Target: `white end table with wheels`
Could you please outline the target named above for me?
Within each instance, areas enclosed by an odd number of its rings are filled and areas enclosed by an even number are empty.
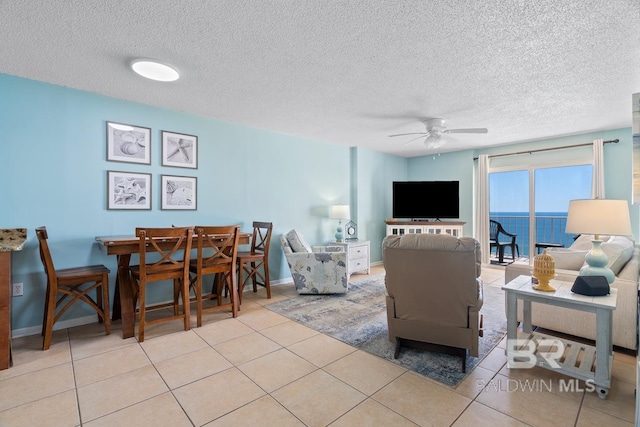
[[[612,315],[617,303],[617,289],[611,287],[609,295],[604,296],[592,297],[571,293],[572,282],[554,280],[550,281],[550,285],[555,288],[556,292],[546,292],[533,290],[530,276],[519,276],[501,288],[505,291],[507,310],[507,354],[510,349],[518,351],[510,346],[517,337],[517,299],[523,300],[523,325],[524,339],[533,342],[540,343],[547,339],[562,341],[564,345],[564,356],[562,360],[556,360],[553,366],[542,356],[536,352],[537,364],[542,367],[556,371],[578,379],[592,382],[600,398],[605,399],[611,384],[611,377],[613,358],[612,333]],[[539,333],[532,331],[531,316],[531,302],[553,305],[561,307],[595,313],[597,326],[595,347],[588,345]]]

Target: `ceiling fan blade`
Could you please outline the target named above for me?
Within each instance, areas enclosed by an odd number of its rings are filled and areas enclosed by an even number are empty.
[[[402,146],[407,145],[412,142],[418,139],[424,138],[424,135],[420,135],[420,136],[413,138],[401,144]]]
[[[488,133],[488,130],[485,128],[469,128],[467,129],[448,129],[441,132],[445,133]]]
[[[387,135],[390,137],[404,136],[409,135],[426,135],[429,133],[427,132],[422,132],[418,133],[409,133],[397,134]]]

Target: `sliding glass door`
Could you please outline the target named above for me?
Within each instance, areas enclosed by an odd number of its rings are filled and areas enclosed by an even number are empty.
[[[520,256],[531,258],[545,247],[569,247],[573,237],[565,233],[568,206],[570,200],[590,198],[593,168],[591,164],[556,166],[546,167],[539,165],[511,170],[491,172],[489,176],[490,204],[490,218],[501,223],[505,230],[517,236],[516,241],[518,245]]]

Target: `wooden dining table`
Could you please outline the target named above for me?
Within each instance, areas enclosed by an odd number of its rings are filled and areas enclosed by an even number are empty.
[[[139,253],[139,239],[132,235],[119,235],[115,236],[98,236],[95,238],[101,249],[105,251],[109,255],[117,255],[118,268],[114,295],[112,320],[122,319],[122,335],[124,339],[135,336],[135,317],[134,294],[134,286],[128,271],[130,264],[131,255]],[[252,233],[241,233],[239,237],[239,244],[249,244]],[[158,243],[161,249],[172,247],[175,242],[168,241],[165,243]],[[192,245],[195,249],[197,242],[197,236],[194,235]],[[147,252],[155,251],[151,246],[147,246]]]

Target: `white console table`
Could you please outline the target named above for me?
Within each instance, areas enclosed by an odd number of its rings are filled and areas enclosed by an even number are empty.
[[[539,366],[579,379],[592,382],[600,398],[605,399],[610,389],[613,358],[612,333],[612,315],[617,303],[617,288],[610,288],[610,295],[592,297],[571,293],[572,282],[553,280],[549,284],[555,288],[555,292],[544,292],[533,289],[530,276],[521,275],[502,287],[504,291],[507,304],[507,354],[518,349],[511,347],[516,344],[517,332],[517,299],[523,300],[523,321],[522,330],[525,336],[518,338],[537,345],[547,340],[561,341],[564,346],[564,353],[561,360],[556,360],[555,367],[536,350],[536,358]],[[532,331],[531,316],[531,302],[551,305],[595,313],[597,326],[595,347],[580,343],[547,335]]]
[[[463,226],[466,222],[450,221],[408,221],[386,220],[386,226],[387,228],[386,235],[422,234],[447,234],[456,237],[462,237],[463,233]]]
[[[354,272],[366,270],[368,275],[370,272],[370,241],[347,241],[343,242],[330,242],[330,245],[339,246],[343,246],[345,251],[347,254],[347,275],[348,277]]]

